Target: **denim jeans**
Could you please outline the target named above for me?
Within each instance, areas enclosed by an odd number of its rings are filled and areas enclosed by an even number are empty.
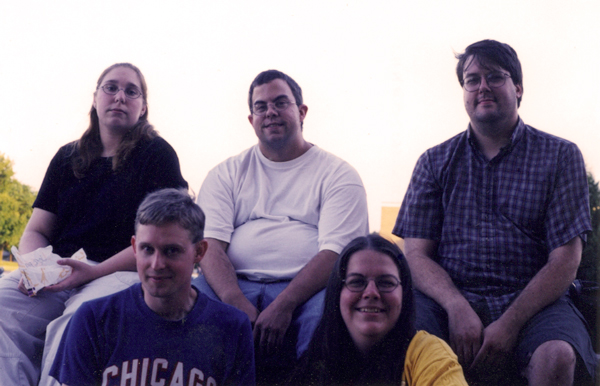
[[[293,315],[291,324],[284,338],[284,345],[275,355],[262,357],[257,354],[256,359],[257,381],[265,372],[275,378],[289,375],[299,356],[307,349],[311,338],[321,318],[324,302],[325,290],[321,290],[302,305],[296,309]],[[257,282],[239,278],[238,283],[246,298],[260,311],[264,310],[287,286],[290,280],[273,282]],[[191,282],[201,292],[213,299],[220,300],[205,280],[205,276],[201,275]],[[280,375],[272,375],[276,373]]]

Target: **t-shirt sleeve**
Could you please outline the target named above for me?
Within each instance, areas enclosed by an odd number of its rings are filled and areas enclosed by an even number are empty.
[[[555,187],[548,206],[546,217],[546,237],[548,250],[551,251],[565,244],[572,239],[580,235],[585,242],[586,232],[591,231],[591,222],[589,206],[589,191],[585,166],[581,153],[575,144],[570,144],[564,150],[558,163],[560,169],[556,176]]]
[[[214,238],[221,241],[229,243],[234,229],[234,204],[232,180],[231,174],[233,171],[229,169],[227,163],[223,163],[218,165],[210,171],[202,184],[198,195],[197,202],[206,215],[206,223],[204,232],[204,236],[208,238]]]
[[[41,186],[33,205],[34,208],[42,209],[55,214],[58,212],[59,193],[59,184],[63,181],[65,168],[70,168],[70,158],[68,156],[70,145],[61,147],[51,161],[48,167]]]
[[[433,386],[452,385],[456,386],[467,385],[461,365],[458,362],[457,357],[448,345],[442,340],[423,331],[419,331],[412,340],[407,351],[404,368],[404,376],[408,385],[415,386]]]
[[[369,232],[366,193],[359,175],[350,165],[343,163],[341,169],[331,175],[332,181],[325,181],[326,189],[319,214],[318,233],[319,250],[330,250],[339,254],[346,245],[356,237],[364,236]]]
[[[432,240],[436,241],[440,241],[444,214],[442,200],[443,189],[436,180],[429,161],[428,153],[426,152],[419,158],[413,172],[410,183],[402,204],[392,233],[403,238],[419,238]]]
[[[101,371],[99,364],[101,357],[99,350],[99,344],[96,339],[98,335],[96,331],[93,312],[87,304],[83,304],[75,313],[69,322],[63,335],[54,362],[50,371],[50,375],[63,384],[72,385],[95,385],[100,383]]]
[[[150,154],[147,157],[147,163],[144,167],[144,174],[142,179],[145,190],[149,193],[160,189],[169,188],[180,188],[187,189],[188,185],[181,173],[179,159],[174,149],[163,139],[159,137],[155,139],[152,145],[148,150]]]

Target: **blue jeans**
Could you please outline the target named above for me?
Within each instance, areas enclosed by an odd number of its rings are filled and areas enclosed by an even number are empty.
[[[267,354],[261,355],[259,351],[255,349],[256,378],[258,385],[283,384],[290,375],[294,368],[300,355],[306,350],[313,334],[321,318],[324,302],[325,290],[321,290],[294,311],[291,323],[284,337],[283,345],[273,354]],[[281,281],[268,283],[264,282],[259,282],[238,278],[239,287],[248,300],[261,312],[286,288],[290,281]],[[200,276],[193,280],[192,284],[209,297],[216,300],[220,300],[207,283],[204,276]]]
[[[295,356],[298,357],[307,349],[311,338],[320,320],[322,314],[325,294],[325,290],[321,290],[308,300],[301,306],[296,309],[293,315],[291,324],[286,333],[285,344],[290,345],[295,352]],[[280,281],[271,283],[251,281],[244,279],[238,279],[238,283],[242,291],[246,297],[260,312],[270,305],[273,300],[286,288],[290,281]],[[201,292],[213,299],[220,300],[206,281],[204,275],[201,275],[191,282]]]

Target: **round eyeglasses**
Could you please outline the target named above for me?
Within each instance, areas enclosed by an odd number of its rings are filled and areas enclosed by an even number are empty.
[[[267,113],[269,105],[270,107],[271,105],[276,112],[281,112],[287,109],[291,105],[295,103],[288,100],[281,100],[272,103],[256,102],[253,108],[253,114],[257,116],[263,116]]]
[[[379,292],[386,293],[394,291],[401,283],[399,279],[394,276],[390,275],[384,275],[373,278],[367,278],[361,275],[353,274],[348,278],[343,281],[344,285],[352,292],[361,292],[365,290],[369,282],[369,281],[373,280]]]
[[[136,99],[140,97],[142,93],[138,88],[133,86],[129,86],[125,88],[120,88],[113,84],[106,84],[100,88],[107,94],[110,95],[116,95],[120,90],[124,90],[125,96],[129,99]]]
[[[507,78],[512,76],[509,74],[498,72],[492,72],[485,76],[486,83],[489,87],[496,88],[500,87],[504,85]],[[471,92],[478,91],[480,87],[483,78],[479,75],[468,75],[464,80],[463,86],[466,91]]]

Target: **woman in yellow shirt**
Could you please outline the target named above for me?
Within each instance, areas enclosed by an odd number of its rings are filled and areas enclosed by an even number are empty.
[[[437,385],[467,385],[456,356],[444,341],[423,331],[416,331],[414,326],[415,312],[410,271],[405,258],[397,246],[378,235],[372,234],[354,240],[342,251],[331,274],[327,288],[323,316],[315,332],[308,349],[303,355],[289,383],[305,385],[406,385],[410,386]]]

